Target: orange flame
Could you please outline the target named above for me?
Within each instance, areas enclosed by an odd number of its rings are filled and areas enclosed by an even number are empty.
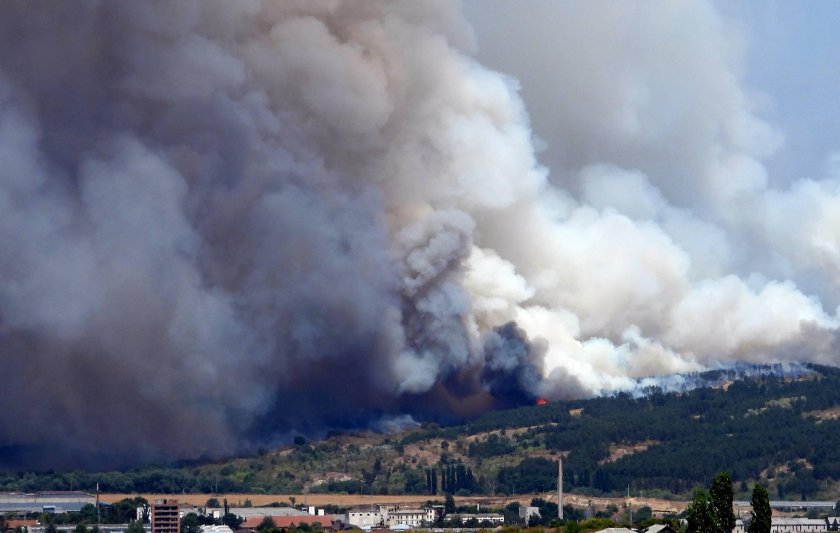
[[[544,398],[537,398],[536,401],[536,405],[544,405],[548,404],[548,401]]]

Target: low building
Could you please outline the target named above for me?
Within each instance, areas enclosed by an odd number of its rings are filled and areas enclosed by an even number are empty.
[[[233,533],[233,530],[229,526],[225,525],[201,525],[200,528],[201,533]]]
[[[425,509],[399,509],[388,512],[386,519],[386,525],[391,528],[399,526],[407,526],[411,528],[419,527],[432,524],[435,520],[435,511],[429,507]]]
[[[31,519],[8,519],[5,523],[6,531],[14,531],[19,527],[25,532],[30,531],[32,527],[38,526],[37,520]]]
[[[526,526],[530,525],[533,519],[541,517],[538,507],[528,506],[519,506],[519,518],[523,521]]]
[[[466,524],[470,523],[473,521],[480,525],[488,524],[495,525],[500,525],[504,524],[504,515],[495,513],[478,513],[476,514],[460,514],[448,515],[448,520],[453,523]]]
[[[293,507],[229,507],[227,511],[243,520],[246,520],[252,517],[277,516],[306,516],[308,513]],[[220,507],[218,508],[206,508],[204,514],[213,518],[220,519],[224,513],[224,508]]]
[[[831,517],[819,519],[779,517],[772,517],[771,522],[771,533],[818,533],[836,531],[840,528],[840,517]],[[746,526],[743,520],[738,519],[732,533],[746,533]]]
[[[644,530],[644,533],[677,533],[677,531],[673,529],[670,525],[666,524],[654,524]]]
[[[60,513],[72,511],[78,511],[87,504],[95,504],[96,500],[95,496],[82,491],[41,491],[43,492],[24,493],[14,492],[0,493],[0,513],[32,513],[51,512]]]
[[[306,515],[278,515],[253,517],[249,518],[241,524],[240,528],[245,530],[254,531],[264,522],[266,518],[270,518],[276,528],[290,528],[304,524],[313,525],[317,524],[326,529],[333,527],[335,521],[333,517],[329,516],[315,516],[304,514]]]
[[[344,514],[344,523],[364,529],[384,527],[393,529],[399,526],[406,526],[410,528],[420,527],[434,523],[437,517],[435,509],[431,507],[408,509],[381,505],[373,507],[364,507],[353,509]]]
[[[350,510],[345,513],[344,519],[344,523],[364,529],[368,529],[376,527],[384,527],[387,514],[387,508],[383,513],[380,508],[374,509],[369,507],[367,508],[358,508]]]
[[[100,533],[125,533],[128,528],[128,524],[100,524],[99,529]],[[54,526],[57,532],[58,533],[75,533],[75,528],[78,527],[74,524],[63,524]],[[44,524],[40,524],[28,528],[28,533],[45,533],[48,526]]]

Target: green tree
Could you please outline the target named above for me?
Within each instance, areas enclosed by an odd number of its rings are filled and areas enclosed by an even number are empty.
[[[732,480],[730,474],[725,471],[716,475],[713,480],[709,494],[716,530],[719,533],[731,533],[735,526],[736,522],[736,518],[733,511],[733,493]]]
[[[218,499],[214,497],[212,497],[208,499],[206,503],[206,507],[211,508],[218,508],[220,507],[220,503]]]
[[[653,513],[651,507],[647,506],[643,506],[633,513],[633,518],[636,523],[642,523],[651,520],[653,517]]]
[[[80,523],[75,527],[74,532],[75,533],[88,533],[87,527],[86,527],[84,523]]]
[[[187,513],[181,521],[181,533],[200,533],[200,528],[201,524],[198,517],[196,513]]]
[[[243,521],[240,517],[232,513],[228,512],[223,515],[222,519],[222,523],[228,526],[234,531],[238,530]]]
[[[97,511],[96,507],[92,504],[85,504],[80,510],[80,521],[87,524],[97,523]]]
[[[768,491],[761,485],[756,483],[753,489],[751,500],[752,511],[751,512],[751,519],[748,530],[749,533],[769,533],[771,529],[772,512],[770,507]]]
[[[716,524],[712,504],[708,493],[703,488],[697,488],[694,493],[693,497],[686,510],[687,528],[687,533],[717,533]]]
[[[455,512],[457,508],[455,502],[454,498],[451,494],[447,494],[445,498],[444,507],[445,511],[447,514]]]
[[[271,516],[265,516],[261,523],[256,527],[257,531],[269,531],[275,529],[276,525]]]
[[[137,520],[129,522],[125,533],[145,533],[145,529],[142,522]]]

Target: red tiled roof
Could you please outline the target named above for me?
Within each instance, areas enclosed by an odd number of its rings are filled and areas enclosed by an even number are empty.
[[[286,528],[303,523],[312,524],[318,523],[325,527],[332,526],[332,519],[328,517],[324,516],[298,515],[298,516],[293,515],[291,516],[270,516],[277,528]],[[245,529],[256,529],[264,520],[265,516],[255,516],[249,518],[239,526]]]
[[[32,520],[16,519],[11,519],[6,521],[6,529],[14,529],[19,526],[28,527],[30,528],[38,525],[37,520],[31,519]]]

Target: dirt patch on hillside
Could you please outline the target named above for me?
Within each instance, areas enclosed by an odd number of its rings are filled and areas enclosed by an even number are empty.
[[[552,427],[559,424],[552,422],[551,423],[515,428],[509,428],[502,430],[495,430],[477,433],[465,437],[467,442],[472,442],[485,439],[492,435],[495,435],[501,437],[513,437],[518,436],[528,431],[540,428]]]
[[[811,411],[803,413],[802,416],[808,418],[815,418],[817,421],[817,423],[827,420],[835,420],[840,418],[840,406],[827,409]]]
[[[614,444],[609,446],[609,457],[600,461],[599,464],[611,463],[617,461],[623,457],[645,451],[653,445],[659,444],[659,441],[647,440],[638,443],[630,444]]]

